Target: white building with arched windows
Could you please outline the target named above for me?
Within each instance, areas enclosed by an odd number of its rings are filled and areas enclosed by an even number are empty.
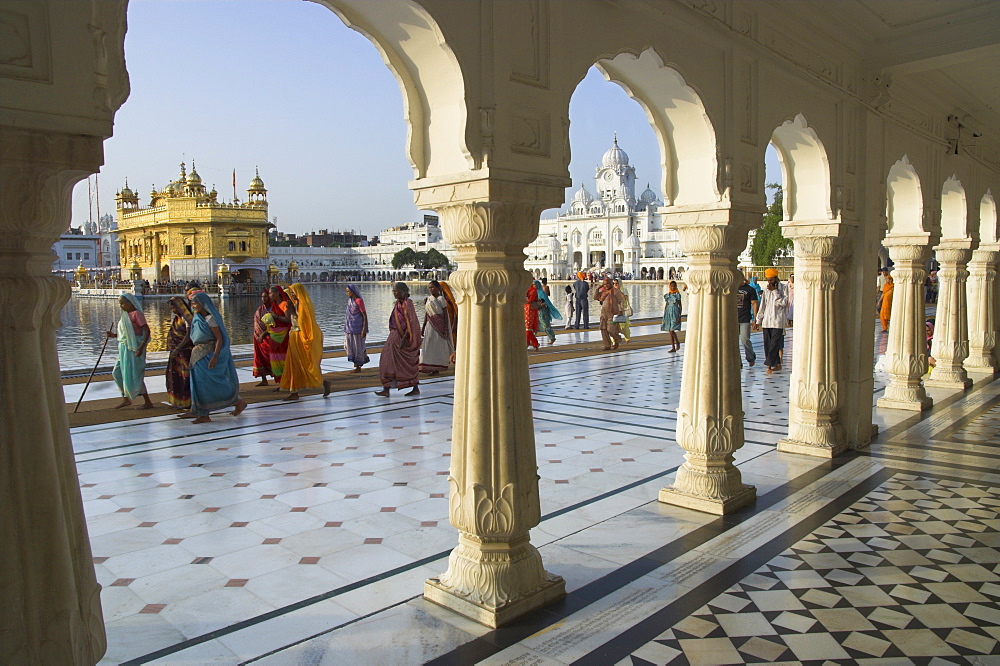
[[[524,266],[537,277],[566,277],[578,271],[605,270],[631,275],[637,279],[663,279],[684,269],[686,265],[676,230],[663,227],[662,202],[649,186],[637,197],[635,193],[636,174],[625,151],[620,148],[616,136],[595,170],[593,194],[584,183],[575,191],[567,209],[553,219],[541,219],[537,239],[526,248],[527,259]]]

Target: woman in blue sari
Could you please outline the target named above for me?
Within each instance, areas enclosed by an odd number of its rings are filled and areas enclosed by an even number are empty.
[[[239,397],[239,383],[234,362],[230,350],[230,340],[222,319],[208,295],[202,292],[192,295],[191,304],[194,315],[191,325],[191,340],[194,345],[191,354],[190,380],[191,384],[191,408],[189,413],[179,415],[183,418],[194,418],[193,423],[203,423],[211,421],[210,412],[236,405],[232,415],[237,417],[246,407],[246,403]]]
[[[533,283],[536,289],[538,299],[540,302],[538,309],[538,331],[548,336],[549,345],[555,344],[556,336],[551,325],[553,320],[561,320],[562,316],[545,291],[545,287],[540,280],[534,280]]]
[[[122,401],[114,408],[119,409],[132,405],[132,399],[141,395],[144,399],[144,403],[139,409],[149,409],[153,407],[144,383],[144,374],[146,362],[146,349],[151,337],[150,329],[144,317],[140,303],[134,294],[125,292],[119,298],[121,313],[116,332],[108,332],[107,337],[118,338],[118,357],[112,372],[113,378],[122,396]]]

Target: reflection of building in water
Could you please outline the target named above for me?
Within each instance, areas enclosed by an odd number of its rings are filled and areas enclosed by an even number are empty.
[[[595,172],[595,190],[593,194],[583,184],[574,194],[567,211],[559,213],[556,219],[541,219],[537,239],[526,248],[527,260],[524,266],[537,277],[548,276],[564,277],[578,270],[605,269],[632,275],[636,278],[663,278],[686,265],[676,230],[663,227],[664,217],[659,208],[663,203],[649,186],[637,197],[635,193],[636,174],[627,154],[619,147],[615,136],[612,146],[604,155]]]
[[[139,196],[126,185],[117,195],[118,229],[123,274],[138,267],[145,280],[215,280],[220,264],[229,263],[235,281],[264,281],[266,273],[268,250],[268,227],[266,189],[258,173],[248,187],[247,201],[219,202],[215,188],[207,191],[192,162],[192,170],[189,174],[182,162],[179,178],[158,191],[154,186],[148,207],[140,207]]]

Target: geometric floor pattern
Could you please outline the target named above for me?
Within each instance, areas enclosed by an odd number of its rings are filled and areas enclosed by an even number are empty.
[[[734,456],[744,481],[757,487],[757,502],[724,519],[659,503],[658,491],[671,484],[685,454],[675,442],[683,353],[625,347],[614,354],[551,361],[529,368],[542,520],[530,533],[548,571],[564,577],[568,596],[495,632],[422,599],[423,581],[444,571],[458,535],[449,522],[447,494],[454,381],[449,376],[422,382],[419,397],[382,399],[365,389],[250,406],[238,420],[224,415],[201,427],[168,416],[77,428],[72,433],[108,635],[107,664],[463,664],[833,663],[989,663],[999,651],[1000,381],[980,374],[969,391],[928,390],[935,407],[921,414],[875,409],[872,420],[880,432],[869,448],[828,460],[778,452],[775,445],[788,431],[788,372],[766,375],[761,366],[741,368],[746,443]],[[560,341],[599,343],[596,330],[560,336]],[[876,372],[873,399],[881,397],[888,376]],[[789,335],[785,362],[790,367],[795,348]],[[659,330],[656,326],[636,327],[637,336]]]
[[[956,658],[997,654],[1000,629],[1000,489],[952,480],[899,474],[635,652],[623,664],[720,664],[831,661],[883,659],[900,663],[940,656],[947,663]]]

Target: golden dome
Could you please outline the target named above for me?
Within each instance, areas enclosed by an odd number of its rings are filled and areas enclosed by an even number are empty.
[[[255,176],[250,183],[248,190],[251,191],[266,191],[265,188],[264,183],[259,175],[259,171],[255,168]]]
[[[192,159],[192,165],[191,172],[187,175],[187,179],[186,181],[188,185],[194,185],[201,184],[202,180],[196,170],[194,161]]]

